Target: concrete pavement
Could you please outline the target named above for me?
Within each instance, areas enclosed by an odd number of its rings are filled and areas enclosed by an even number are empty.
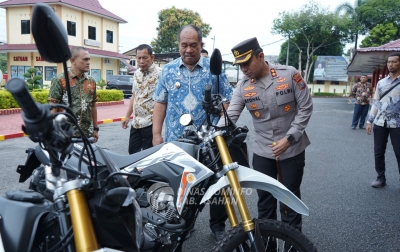
[[[98,124],[103,124],[115,122],[124,120],[126,112],[128,109],[129,103],[129,99],[126,99],[121,102],[98,103],[97,109],[98,111]],[[21,126],[24,124],[20,113],[15,113],[11,114],[0,114],[0,141],[14,138],[26,136],[22,130]]]

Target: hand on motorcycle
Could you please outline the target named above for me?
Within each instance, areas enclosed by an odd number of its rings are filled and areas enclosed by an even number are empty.
[[[152,142],[153,146],[159,145],[160,144],[164,142],[161,134],[153,134],[153,138]]]
[[[268,146],[272,149],[273,155],[277,160],[288,148],[289,148],[291,144],[289,142],[286,137],[283,138],[275,142],[278,144],[274,145],[270,145]]]

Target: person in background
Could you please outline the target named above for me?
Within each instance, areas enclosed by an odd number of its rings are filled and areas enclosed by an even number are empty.
[[[78,46],[71,48],[71,68],[68,72],[70,82],[72,99],[72,110],[82,131],[88,137],[94,137],[94,142],[97,142],[99,137],[98,133],[99,129],[97,123],[97,109],[96,104],[97,100],[96,91],[96,82],[93,77],[89,76],[88,74],[90,67],[90,55],[86,48]],[[68,105],[68,96],[66,90],[66,82],[64,72],[52,79],[48,100],[51,103]],[[74,132],[74,137],[81,137],[80,133],[74,125],[75,134]]]
[[[351,93],[352,96],[355,97],[355,103],[352,122],[351,128],[356,130],[357,125],[358,125],[360,129],[365,129],[364,125],[365,125],[366,116],[367,116],[369,108],[369,98],[371,97],[372,93],[372,87],[371,83],[367,82],[368,78],[367,75],[363,74],[360,78],[360,82],[356,83],[353,87]]]
[[[293,66],[274,65],[265,61],[263,51],[255,37],[244,41],[233,47],[232,52],[235,59],[233,64],[237,64],[245,75],[238,83],[227,111],[230,118],[236,123],[245,106],[251,115],[254,127],[253,164],[253,169],[274,178],[280,178],[281,183],[299,198],[301,198],[300,187],[302,181],[305,162],[305,149],[311,143],[305,131],[313,110],[312,99],[306,84],[297,70]],[[258,189],[258,219],[277,219],[277,200],[268,192]],[[302,216],[281,203],[280,208],[282,221],[291,225],[301,231],[302,225]],[[225,121],[221,118],[218,124],[220,127],[224,126]]]
[[[132,98],[131,96],[129,107],[124,120],[122,122],[122,128],[127,129],[131,115],[134,111],[134,117],[131,124],[128,153],[132,154],[148,148],[152,147],[152,141],[153,137],[152,133],[153,117],[153,110],[154,106],[153,95],[157,81],[161,72],[160,68],[153,64],[154,57],[152,49],[148,44],[141,44],[136,49],[136,59],[139,69],[134,72],[134,80],[132,88]]]
[[[370,112],[367,120],[366,133],[370,135],[373,123],[374,141],[375,167],[377,174],[377,179],[372,182],[371,186],[375,188],[380,188],[386,186],[385,167],[385,154],[389,135],[391,140],[391,141],[398,165],[398,170],[400,174],[400,84],[400,51],[389,55],[387,62],[387,67],[389,71],[389,75],[379,81],[376,88],[374,95]]]
[[[162,130],[164,119],[166,124],[165,142],[177,140],[182,135],[184,128],[179,122],[179,117],[185,113],[190,113],[196,126],[200,125],[205,118],[205,113],[202,107],[203,91],[206,84],[212,83],[212,94],[218,93],[229,101],[233,92],[225,74],[220,75],[219,91],[217,87],[217,77],[210,73],[210,60],[201,56],[201,50],[203,46],[201,29],[193,25],[187,25],[180,28],[177,35],[179,47],[180,57],[165,65],[160,76],[154,93],[153,134],[153,146],[163,143]],[[224,205],[219,204],[210,204],[210,223],[211,233],[215,240],[220,240],[223,236],[225,229],[225,223],[227,216]]]
[[[203,48],[201,51],[201,56],[206,57],[204,58],[209,58],[208,53],[208,51]]]

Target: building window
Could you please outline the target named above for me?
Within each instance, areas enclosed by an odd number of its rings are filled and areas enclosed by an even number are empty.
[[[57,67],[51,66],[45,66],[45,79],[46,81],[50,81],[55,77],[57,76]]]
[[[76,36],[76,24],[75,22],[67,21],[67,31],[68,35],[72,36]]]
[[[21,34],[30,34],[30,20],[21,20]]]
[[[96,40],[96,27],[89,26],[88,29],[88,38],[92,40]]]
[[[107,30],[106,33],[106,42],[109,43],[113,43],[113,31],[111,31]]]

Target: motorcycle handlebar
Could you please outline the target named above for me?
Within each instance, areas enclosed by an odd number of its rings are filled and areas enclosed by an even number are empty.
[[[25,118],[27,119],[37,121],[35,120],[40,120],[40,116],[43,115],[43,111],[33,99],[28,90],[25,83],[22,79],[16,78],[14,78],[7,82],[6,88],[13,96],[25,114]]]

